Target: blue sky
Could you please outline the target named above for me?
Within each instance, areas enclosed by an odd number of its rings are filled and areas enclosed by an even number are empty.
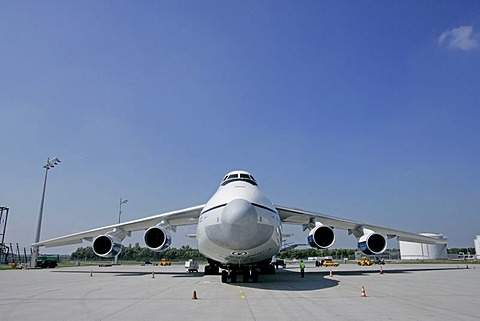
[[[48,157],[58,156],[63,162],[49,172],[41,239],[46,239],[117,222],[119,197],[127,198],[122,220],[128,220],[204,203],[215,191],[224,173],[239,168],[250,171],[274,203],[409,231],[442,233],[449,238],[449,247],[472,246],[475,235],[480,233],[480,152],[478,146],[480,135],[480,4],[476,1],[344,1],[340,2],[324,1],[87,1],[75,2],[53,1],[0,2],[0,71],[1,167],[0,206],[11,207],[5,241],[27,246],[34,240],[44,173],[42,168]],[[194,244],[182,236],[195,230],[184,227],[173,236],[173,245]],[[337,247],[354,247],[356,242],[339,230]],[[298,228],[292,241],[305,242],[306,235]],[[123,242],[127,245],[141,240],[141,233]]]

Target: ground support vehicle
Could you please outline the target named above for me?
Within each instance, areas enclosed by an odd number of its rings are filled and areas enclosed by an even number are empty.
[[[162,259],[159,264],[162,266],[169,266],[171,265],[171,261],[166,259]]]
[[[384,259],[382,259],[376,258],[373,262],[375,263],[373,264],[381,265],[385,265],[385,263]]]
[[[363,257],[359,260],[358,260],[357,264],[360,266],[369,266],[373,265],[374,262],[366,257]]]
[[[42,268],[54,268],[58,266],[59,259],[59,255],[58,255],[42,254],[44,255],[40,255],[37,257],[36,266]]]
[[[339,266],[339,263],[338,262],[334,262],[334,261],[330,259],[326,259],[321,261],[321,265],[325,267],[329,267],[333,266],[335,267]]]
[[[194,272],[198,272],[198,268],[199,268],[198,262],[194,261],[193,259],[189,259],[189,260],[185,262],[185,267],[189,273]]]

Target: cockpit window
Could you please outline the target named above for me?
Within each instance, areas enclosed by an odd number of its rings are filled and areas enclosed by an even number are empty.
[[[232,174],[225,176],[221,185],[223,186],[229,184],[230,182],[237,181],[242,181],[247,182],[251,184],[256,186],[257,185],[255,181],[252,176],[246,173],[234,173],[236,174]]]

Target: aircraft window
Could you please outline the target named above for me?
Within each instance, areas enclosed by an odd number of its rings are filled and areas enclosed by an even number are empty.
[[[255,181],[251,175],[244,173],[238,173],[234,174],[226,175],[221,185],[223,186],[229,184],[230,182],[237,181],[245,181],[251,184],[256,186],[257,185]]]
[[[255,180],[253,176],[251,174],[250,176],[251,180],[253,180],[255,183]]]

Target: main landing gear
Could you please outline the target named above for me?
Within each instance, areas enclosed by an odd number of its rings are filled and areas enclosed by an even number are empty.
[[[221,270],[221,279],[222,283],[236,283],[239,279],[245,283],[258,283],[260,270],[263,273],[275,273],[275,269],[273,265],[266,261],[255,265],[256,266],[238,265],[223,265],[218,262],[208,259],[208,263],[204,269],[204,275],[216,275],[220,274],[220,268]]]
[[[219,267],[214,265],[206,265],[204,269],[204,275],[218,275],[219,273]]]
[[[243,283],[247,283],[251,281],[253,283],[258,283],[258,275],[259,273],[257,269],[253,267],[246,267],[239,269],[234,269],[236,268],[226,270],[222,270],[221,277],[222,284],[223,283],[228,283],[228,280],[230,280],[230,283],[235,283],[237,282],[237,278],[239,274],[242,276]]]

